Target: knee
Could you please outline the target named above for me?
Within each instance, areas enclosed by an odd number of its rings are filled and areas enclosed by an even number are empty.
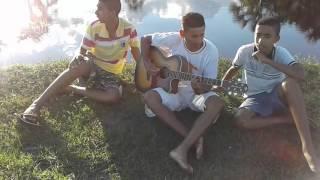
[[[223,99],[217,96],[211,96],[213,97],[209,97],[206,103],[206,107],[205,111],[210,112],[214,112],[211,110],[215,109],[218,109],[219,111],[219,112],[225,107],[225,103]]]
[[[116,95],[114,95],[114,96],[110,98],[109,103],[114,104],[119,104],[121,100],[122,96],[121,98],[120,94]]]
[[[89,74],[91,70],[91,67],[87,64],[80,64],[74,67],[70,67],[70,65],[66,71],[68,73],[76,76],[77,77],[78,77]]]
[[[144,102],[148,105],[150,105],[150,103],[156,101],[158,99],[160,99],[159,95],[156,91],[150,90],[148,91],[145,93],[144,92],[143,98]]]
[[[248,120],[249,121],[251,117],[248,113],[239,111],[240,112],[236,113],[235,118],[235,126],[238,128],[244,129],[248,129],[250,128],[249,124]]]
[[[247,120],[242,117],[238,116],[236,116],[235,119],[235,125],[237,128],[244,129],[248,129],[248,125]]]
[[[120,102],[122,98],[122,97],[119,91],[112,90],[108,90],[110,91],[107,91],[105,96],[101,97],[100,100],[102,103],[111,104],[116,104],[120,103]]]
[[[284,81],[283,81],[281,85],[283,90],[286,92],[290,92],[292,90],[299,88],[299,84],[298,83],[295,79],[291,78],[288,78]]]

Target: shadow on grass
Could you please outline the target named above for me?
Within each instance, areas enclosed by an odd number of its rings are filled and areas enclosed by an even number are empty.
[[[84,112],[80,110],[87,102],[81,100],[77,97],[64,96],[57,98],[59,101],[52,100],[48,109],[42,111],[42,127],[37,127],[22,123],[19,123],[18,128],[18,132],[22,145],[22,151],[31,155],[36,163],[36,168],[42,171],[56,169],[66,176],[73,179],[111,179],[111,178],[105,168],[109,162],[104,159],[107,157],[99,157],[101,150],[96,149],[92,147],[88,147],[86,134],[83,134],[78,131],[83,128],[74,128],[77,126],[85,127],[90,119],[86,119],[85,115],[81,118],[73,116],[77,114],[81,116]],[[103,154],[105,151],[105,147],[103,147]],[[78,139],[73,138],[78,135]],[[99,156],[95,159],[94,154],[95,155]],[[93,157],[89,155],[92,153]]]
[[[189,153],[189,160],[194,168],[195,173],[191,176],[185,174],[176,163],[169,158],[168,153],[182,141],[181,137],[162,123],[156,118],[147,118],[144,114],[144,106],[140,96],[132,87],[126,86],[124,96],[124,101],[117,105],[108,106],[86,100],[77,100],[73,97],[64,97],[53,103],[43,113],[47,123],[42,128],[28,128],[24,126],[20,126],[19,130],[24,152],[31,153],[38,163],[38,168],[44,170],[56,167],[66,175],[79,179],[128,179],[132,180],[153,179],[272,179],[312,179],[313,175],[309,170],[302,156],[298,134],[293,126],[278,126],[255,131],[243,131],[233,127],[231,108],[226,108],[216,124],[209,128],[205,135],[204,158],[196,161],[193,148]],[[190,127],[199,114],[189,110],[185,110],[176,114]],[[320,142],[318,138],[315,142]]]
[[[102,123],[113,162],[121,179],[139,180],[144,179],[299,179],[312,178],[312,174],[309,170],[302,155],[297,132],[293,126],[281,126],[268,128],[257,131],[242,131],[233,127],[232,118],[232,112],[225,110],[216,124],[209,128],[205,135],[205,151],[204,157],[200,160],[196,160],[194,151],[192,148],[189,153],[189,160],[195,171],[194,175],[190,176],[185,174],[176,163],[169,158],[168,153],[182,141],[182,138],[156,118],[147,118],[144,114],[144,104],[142,103],[141,96],[130,87],[126,87],[125,92],[124,100],[121,104],[107,108],[103,111],[96,111],[96,114]],[[185,110],[176,114],[190,127],[199,113],[192,112],[191,110]]]

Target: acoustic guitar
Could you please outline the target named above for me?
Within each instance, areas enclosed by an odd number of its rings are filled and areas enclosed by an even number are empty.
[[[171,93],[177,93],[179,80],[190,81],[194,78],[200,78],[202,83],[212,86],[221,86],[221,80],[213,79],[199,76],[192,74],[193,67],[186,59],[186,58],[180,55],[175,55],[167,57],[163,54],[159,48],[152,46],[150,48],[148,57],[150,58],[150,62],[160,69],[159,76],[162,78],[169,78],[168,83],[160,87]],[[157,87],[157,77],[150,75],[142,59],[137,62],[135,73],[135,84],[138,90],[143,91],[143,92],[153,88]],[[223,88],[227,94],[231,95],[242,96],[248,89],[248,85],[237,81],[223,81]]]

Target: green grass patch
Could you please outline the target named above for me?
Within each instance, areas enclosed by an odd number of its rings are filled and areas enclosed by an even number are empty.
[[[298,134],[293,126],[279,126],[256,131],[242,131],[233,127],[233,119],[232,108],[240,105],[240,99],[229,96],[223,96],[227,105],[218,122],[208,130],[205,136],[205,152],[203,160],[195,160],[194,155],[194,149],[190,151],[190,161],[196,173],[192,176],[188,176],[169,158],[168,153],[181,142],[182,138],[155,118],[147,118],[144,114],[144,105],[141,99],[141,95],[134,87],[133,80],[134,64],[127,65],[123,76],[124,90],[124,101],[117,105],[109,106],[76,96],[62,96],[51,99],[41,111],[44,126],[40,128],[31,127],[20,123],[15,114],[23,111],[67,66],[67,60],[33,65],[16,65],[0,71],[0,170],[0,179],[127,179],[131,180],[152,179],[292,179],[307,179],[313,177],[302,156]],[[320,127],[320,96],[320,65],[310,61],[304,63],[307,74],[307,80],[301,84],[306,100],[308,114],[314,128],[312,132],[319,153],[320,137],[317,132]],[[176,115],[190,126],[199,113],[185,110]],[[219,67],[219,78],[231,63],[227,60],[221,60]]]

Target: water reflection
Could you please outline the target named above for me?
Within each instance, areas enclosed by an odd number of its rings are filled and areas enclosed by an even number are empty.
[[[222,6],[227,5],[230,1],[218,0],[203,0],[199,1],[195,0],[150,0],[147,1],[143,0],[125,0],[126,4],[128,7],[126,14],[129,20],[135,22],[142,22],[145,16],[151,13],[152,14],[168,19],[172,18],[180,20],[183,15],[191,11],[200,12],[205,18],[209,18],[213,16]]]
[[[41,36],[46,33],[48,32],[48,23],[51,19],[50,17],[49,19],[48,11],[49,7],[57,3],[57,0],[53,0],[44,2],[40,0],[28,0],[27,2],[28,6],[30,21],[28,27],[24,28],[21,33],[19,37],[20,40],[25,40],[23,39],[31,38],[39,41]]]
[[[125,0],[126,4],[128,5],[129,9],[133,10],[137,10],[141,9],[142,5],[143,7],[144,0]]]
[[[288,0],[279,2],[275,0],[269,1],[263,1],[260,6],[257,5],[258,0],[243,0],[231,4],[231,0],[137,0],[122,0],[122,8],[120,16],[125,18],[132,22],[137,28],[139,36],[146,34],[155,32],[176,31],[180,29],[180,20],[183,15],[190,11],[194,11],[202,13],[205,17],[207,28],[206,37],[217,45],[221,57],[225,57],[232,58],[239,47],[243,44],[251,42],[253,38],[252,33],[249,27],[253,27],[257,18],[263,15],[273,13],[282,16],[284,23],[285,21],[293,25],[284,24],[281,34],[281,41],[278,43],[286,47],[294,54],[305,56],[311,55],[320,58],[320,42],[310,43],[305,40],[305,35],[296,30],[296,26],[315,40],[319,38],[319,33],[315,30],[319,29],[319,22],[315,21],[311,16],[319,18],[319,14],[314,14],[319,8],[319,2],[314,2],[313,5],[305,5],[306,1],[298,0],[300,6],[308,7],[311,6],[315,8],[304,13],[295,3]],[[97,0],[84,1],[74,0],[11,0],[5,5],[0,1],[0,18],[1,24],[6,24],[6,28],[0,28],[0,67],[6,66],[11,64],[26,63],[33,63],[44,61],[71,58],[78,50],[86,25],[96,19],[95,12]],[[243,29],[236,23],[234,23],[233,18],[242,25]],[[298,15],[296,15],[291,11],[298,11]],[[24,40],[18,41],[18,37]],[[16,12],[11,10],[16,8]],[[313,24],[318,22],[318,26]]]
[[[320,34],[320,0],[294,0],[296,1],[289,0],[241,0],[237,2],[232,2],[230,5],[230,9],[234,16],[234,19],[243,27],[248,24],[251,28],[253,30],[259,18],[263,16],[267,16],[274,15],[279,16],[283,23],[286,23],[294,25],[302,32],[306,35],[307,39],[314,42],[320,39]]]

